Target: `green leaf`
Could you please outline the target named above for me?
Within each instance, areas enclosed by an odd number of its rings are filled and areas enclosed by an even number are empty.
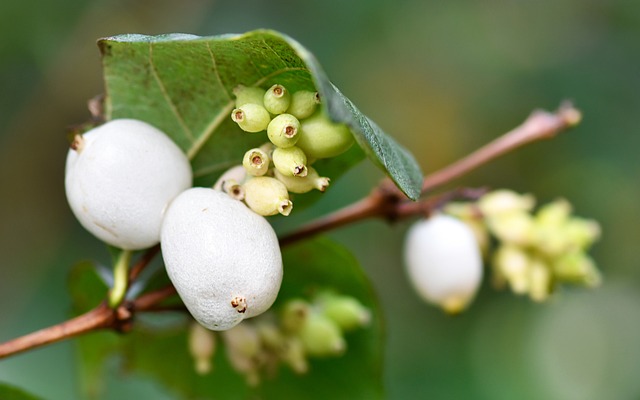
[[[181,34],[172,34],[157,36],[123,35],[101,39],[98,43],[102,53],[107,96],[105,106],[107,119],[134,118],[149,122],[165,132],[183,149],[192,161],[196,184],[209,185],[227,168],[241,163],[244,152],[267,141],[266,133],[249,134],[240,130],[230,117],[234,104],[232,90],[239,84],[268,88],[277,82],[292,90],[318,90],[323,100],[323,108],[332,120],[347,124],[366,155],[385,171],[404,193],[413,199],[419,198],[422,175],[414,158],[353,105],[329,80],[313,55],[293,39],[274,31],[259,30],[244,34],[203,37]],[[346,167],[355,164],[363,155],[359,152],[350,152]],[[337,157],[335,161],[345,168],[345,161]],[[329,169],[333,159],[325,163]]]
[[[14,386],[0,382],[0,399],[5,400],[40,400],[41,398],[28,393]]]
[[[274,310],[288,299],[303,296],[307,297],[319,290],[330,289],[355,297],[372,311],[372,324],[368,327],[346,334],[347,352],[340,358],[310,359],[310,371],[305,375],[298,375],[282,365],[273,377],[266,376],[258,387],[247,386],[244,377],[229,365],[221,336],[217,334],[217,348],[213,362],[213,372],[202,377],[195,372],[193,360],[188,351],[187,332],[191,320],[186,313],[172,313],[164,318],[158,314],[138,314],[134,331],[123,336],[106,332],[89,335],[80,339],[83,365],[81,376],[85,395],[97,395],[106,358],[118,356],[126,371],[153,378],[183,399],[247,399],[254,398],[277,399],[287,398],[324,399],[382,398],[382,352],[383,334],[380,310],[366,276],[353,256],[343,247],[327,239],[317,239],[284,249],[283,257],[285,266],[284,280]],[[82,268],[87,274],[90,269]]]

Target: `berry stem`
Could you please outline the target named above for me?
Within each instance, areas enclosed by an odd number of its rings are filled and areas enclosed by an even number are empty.
[[[108,304],[113,310],[121,304],[126,294],[127,286],[128,288],[129,266],[132,252],[129,250],[122,250],[118,258],[114,267],[114,284],[109,294]]]

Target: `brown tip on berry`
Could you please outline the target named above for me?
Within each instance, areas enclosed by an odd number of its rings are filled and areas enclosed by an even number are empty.
[[[231,300],[231,306],[239,313],[245,313],[247,309],[247,303],[245,297],[237,296]]]
[[[70,148],[75,151],[79,152],[81,151],[84,144],[84,139],[81,134],[77,134],[75,135],[74,135],[73,139],[70,144]]]
[[[244,120],[244,111],[240,109],[234,109],[232,113],[232,120],[237,123],[238,123]]]
[[[274,95],[278,97],[282,97],[284,94],[285,90],[283,86],[279,85],[275,85],[272,91]]]
[[[297,133],[297,131],[296,127],[291,125],[287,125],[284,130],[284,133],[286,137],[290,138],[294,137]]]

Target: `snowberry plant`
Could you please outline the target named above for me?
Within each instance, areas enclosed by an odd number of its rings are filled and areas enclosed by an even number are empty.
[[[245,34],[202,37],[180,34],[156,36],[122,35],[99,40],[107,95],[90,109],[97,110],[88,129],[74,133],[67,159],[65,186],[70,207],[82,226],[108,246],[114,256],[112,274],[97,265],[82,263],[71,271],[76,318],[0,345],[1,357],[88,332],[107,329],[128,333],[116,339],[85,335],[78,339],[81,363],[99,363],[116,353],[129,370],[143,372],[187,398],[270,397],[281,391],[295,397],[328,398],[327,381],[347,396],[358,398],[381,398],[382,319],[366,274],[346,248],[317,234],[370,217],[417,220],[407,233],[405,248],[406,273],[419,297],[454,314],[470,307],[485,276],[539,302],[549,298],[561,284],[597,285],[601,277],[586,251],[600,233],[596,222],[573,217],[568,201],[556,201],[533,214],[533,198],[508,191],[462,190],[434,193],[441,186],[502,154],[534,140],[550,137],[579,123],[580,111],[566,104],[555,113],[535,112],[520,127],[446,168],[423,177],[414,157],[364,114],[331,83],[312,54],[293,39],[274,31],[256,31]],[[366,198],[302,226],[287,222],[298,207],[311,207],[341,174],[366,157],[388,176]],[[101,382],[103,369],[86,368],[86,380]],[[167,312],[175,318],[156,318]]]

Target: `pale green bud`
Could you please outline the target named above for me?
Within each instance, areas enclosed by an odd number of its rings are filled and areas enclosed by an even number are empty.
[[[442,211],[446,214],[448,214],[463,220],[474,219],[478,219],[482,217],[482,216],[478,207],[475,203],[467,202],[449,202],[443,207]]]
[[[330,179],[326,177],[320,177],[316,170],[312,167],[308,167],[308,172],[305,177],[295,176],[287,176],[281,173],[276,169],[273,171],[276,178],[285,184],[289,192],[294,193],[306,193],[314,189],[324,192],[329,185]]]
[[[302,329],[303,326],[311,313],[311,306],[307,301],[300,299],[293,299],[288,301],[287,301],[282,310],[281,315],[281,322],[282,326],[286,331],[293,332],[297,332]]]
[[[531,261],[529,268],[529,295],[531,299],[537,302],[542,302],[548,299],[551,293],[552,287],[552,277],[550,269],[540,258],[534,257]]]
[[[272,160],[275,167],[280,173],[286,176],[304,177],[309,173],[306,165],[307,159],[303,150],[296,146],[291,147],[274,149],[272,156]]]
[[[259,148],[254,148],[246,152],[243,159],[243,165],[246,171],[249,175],[256,176],[261,176],[266,174],[269,168],[270,161],[269,157],[266,152],[265,152]]]
[[[292,368],[295,373],[302,374],[307,373],[309,368],[305,353],[305,348],[299,337],[291,336],[286,339],[280,353],[278,354],[281,359]]]
[[[482,214],[488,217],[499,215],[504,213],[519,212],[525,211],[528,212],[532,210],[535,204],[535,200],[533,196],[528,194],[524,195],[521,195],[510,190],[503,189],[490,192],[484,195],[478,200],[477,204]]]
[[[305,349],[306,354],[318,357],[323,357],[336,356],[342,354],[346,349],[346,343],[337,324],[330,319],[323,315],[315,313],[311,313],[305,322],[299,333],[299,336]]]
[[[321,297],[321,304],[322,314],[334,321],[342,331],[350,331],[360,327],[368,325],[371,321],[371,311],[365,307],[355,298],[347,296],[328,293]]]
[[[538,250],[547,256],[551,257],[555,257],[564,253],[572,246],[569,238],[566,233],[566,225],[548,225],[537,223],[534,227],[534,241],[536,249]]]
[[[256,104],[262,106],[263,104],[263,99],[266,91],[264,89],[257,87],[247,87],[242,85],[238,85],[233,91],[234,95],[236,96],[235,107],[238,108],[246,104]]]
[[[263,176],[254,178],[249,180],[243,185],[245,193],[245,203],[255,212],[260,215],[265,216],[275,215],[279,213],[286,216],[289,215],[293,207],[293,203],[289,199],[287,188],[281,181],[271,177]]]
[[[594,262],[588,255],[581,251],[576,251],[564,255],[556,259],[552,264],[554,276],[561,281],[577,283],[591,287],[598,286],[601,282],[601,276]]]
[[[597,221],[574,217],[568,221],[565,227],[565,233],[572,246],[579,249],[587,249],[597,240],[598,240],[601,234],[601,228]]]
[[[263,319],[256,320],[256,329],[260,338],[261,342],[268,348],[272,350],[278,350],[284,345],[285,339],[282,333],[278,328],[273,322],[269,320],[268,322]]]
[[[243,200],[245,195],[243,186],[239,183],[233,179],[226,179],[222,184],[222,191],[226,193],[234,199],[241,201]]]
[[[261,342],[257,331],[253,325],[246,321],[243,322],[226,331],[221,331],[226,347],[227,356],[233,368],[238,372],[244,374],[248,384],[254,386],[259,383],[259,376],[258,371],[260,364],[260,357],[262,350]]]
[[[537,224],[556,227],[564,225],[568,221],[572,211],[572,208],[570,203],[564,199],[558,199],[541,207],[536,214],[535,218]]]
[[[520,248],[516,246],[506,244],[499,247],[495,252],[493,262],[495,267],[495,271],[501,274],[509,284],[513,292],[519,294],[523,294],[529,291],[529,278],[530,258],[528,254]]]
[[[264,95],[263,99],[263,103],[266,110],[272,114],[281,114],[285,112],[289,107],[291,100],[291,95],[289,91],[282,85],[277,84],[269,88]]]
[[[320,102],[320,98],[318,92],[305,91],[301,90],[292,94],[290,105],[286,112],[294,116],[299,119],[307,118],[313,114]]]
[[[300,122],[296,117],[290,114],[282,114],[275,117],[269,124],[267,128],[268,137],[271,142],[278,147],[285,148],[290,147],[295,145],[299,138]]]
[[[500,240],[507,243],[521,245],[526,245],[532,242],[534,234],[534,224],[532,216],[524,211],[515,211],[508,213],[503,213],[497,214],[491,217],[487,218],[487,224],[490,231]]]
[[[308,157],[316,159],[334,157],[348,150],[355,140],[349,129],[346,125],[333,123],[319,110],[310,117],[301,121],[301,134],[297,144],[305,153]]]
[[[194,360],[194,366],[197,373],[201,375],[207,375],[211,370],[211,363],[215,348],[215,337],[213,332],[205,328],[197,322],[193,322],[190,326],[189,330],[188,339],[189,351]]]
[[[267,127],[271,119],[271,118],[267,110],[261,105],[251,103],[247,103],[233,110],[231,114],[232,120],[237,123],[242,130],[253,133],[264,131]]]

